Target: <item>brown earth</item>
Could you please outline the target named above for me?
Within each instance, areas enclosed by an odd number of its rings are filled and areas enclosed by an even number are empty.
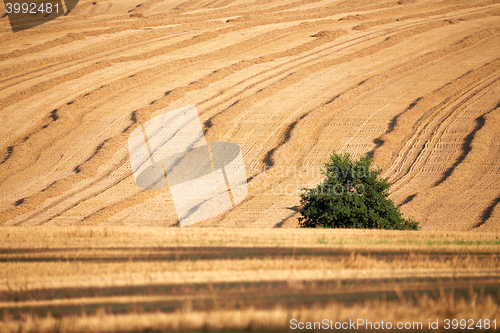
[[[241,146],[248,178],[249,193],[245,201],[229,212],[197,224],[203,226],[252,227],[295,227],[297,223],[300,187],[316,184],[322,179],[319,170],[334,150],[358,156],[369,153],[384,170],[383,175],[393,182],[391,197],[407,216],[412,214],[425,230],[465,230],[498,231],[500,219],[500,57],[500,2],[463,0],[423,1],[242,1],[164,1],[82,0],[68,15],[14,34],[5,15],[0,20],[0,225],[176,225],[177,218],[169,191],[143,190],[135,185],[128,160],[127,137],[139,124],[159,114],[195,103],[208,141],[229,141]]]

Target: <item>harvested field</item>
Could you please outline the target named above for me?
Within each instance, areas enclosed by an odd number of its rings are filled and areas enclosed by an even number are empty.
[[[440,320],[442,332],[444,319],[500,320],[500,246],[500,236],[490,233],[440,232],[394,232],[351,230],[247,229],[114,227],[5,227],[0,230],[0,237],[5,240],[0,250],[0,330],[5,332],[24,331],[66,332],[91,331],[180,331],[252,329],[257,330],[289,331],[291,319],[307,321],[328,319],[333,321],[362,320],[401,322],[421,322],[428,327],[428,319]],[[433,331],[425,327],[413,331]]]
[[[0,332],[136,332],[233,330],[290,331],[290,320],[343,322],[358,319],[374,322],[412,323],[411,331],[430,332],[429,320],[439,320],[439,331],[445,331],[445,319],[472,320],[479,330],[499,330],[500,320],[500,0],[354,0],[275,0],[165,1],[81,0],[69,13],[46,23],[13,33],[7,14],[0,15],[0,319]],[[241,203],[228,212],[181,229],[170,191],[139,188],[134,181],[127,144],[129,135],[143,123],[165,112],[195,104],[207,142],[235,142],[242,150],[249,193]],[[332,151],[371,156],[392,184],[390,196],[406,216],[414,216],[423,229],[415,233],[374,230],[302,230],[298,227],[300,187],[316,185],[322,178],[320,171]]]
[[[241,147],[248,177],[249,195],[233,210],[197,224],[203,226],[248,227],[296,227],[299,187],[317,184],[321,177],[319,170],[333,150],[359,155],[370,154],[393,184],[391,197],[406,215],[414,215],[424,230],[461,230],[498,231],[500,215],[499,100],[500,57],[500,3],[496,1],[316,1],[158,1],[134,2],[119,0],[92,1],[82,0],[69,13],[43,25],[13,33],[5,14],[0,19],[0,192],[0,225],[176,225],[177,218],[169,191],[141,189],[134,184],[127,147],[127,136],[140,124],[164,112],[195,103],[208,141],[234,142]]]

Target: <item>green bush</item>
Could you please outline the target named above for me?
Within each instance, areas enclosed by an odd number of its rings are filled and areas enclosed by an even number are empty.
[[[380,168],[372,168],[372,161],[368,156],[364,156],[355,162],[348,153],[338,154],[334,152],[323,170],[325,177],[324,181],[315,188],[309,189],[303,187],[301,195],[301,205],[300,212],[302,216],[299,220],[301,227],[353,228],[373,229],[418,230],[420,224],[411,217],[407,219],[403,218],[399,208],[388,198],[390,185],[385,178],[379,178]]]

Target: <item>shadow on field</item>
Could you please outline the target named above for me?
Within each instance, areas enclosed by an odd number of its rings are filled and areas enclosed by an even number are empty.
[[[194,311],[227,310],[242,310],[250,308],[271,309],[279,305],[282,309],[323,305],[333,302],[343,303],[347,306],[371,300],[391,301],[404,300],[415,304],[425,295],[433,300],[452,296],[456,299],[469,300],[477,296],[491,296],[497,303],[500,298],[500,279],[496,277],[426,278],[366,279],[348,279],[292,281],[237,282],[172,284],[113,287],[61,288],[3,292],[0,296],[2,301],[23,302],[18,305],[0,308],[0,313],[18,319],[27,314],[43,317],[49,314],[56,318],[71,315],[94,314],[103,309],[108,313],[116,314],[137,311],[146,313],[159,311],[169,313],[188,307]],[[84,303],[78,300],[83,298],[88,299]],[[42,300],[43,304],[35,304]]]

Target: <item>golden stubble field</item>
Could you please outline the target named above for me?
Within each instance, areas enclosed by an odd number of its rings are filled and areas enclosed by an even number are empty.
[[[237,208],[201,223],[202,226],[248,227],[293,227],[297,226],[298,188],[318,183],[321,177],[319,170],[334,150],[358,156],[369,153],[393,184],[391,196],[406,215],[413,215],[425,230],[461,230],[498,231],[500,215],[499,105],[500,3],[496,1],[445,0],[441,1],[317,1],[266,1],[82,0],[69,14],[34,28],[12,33],[7,16],[0,17],[0,225],[176,225],[177,218],[169,191],[141,189],[134,184],[127,146],[128,135],[139,125],[164,112],[195,103],[208,141],[234,142],[241,147],[248,179],[249,195]]]
[[[428,330],[428,320],[439,320],[441,331],[447,318],[499,325],[500,181],[500,1],[451,0],[301,1],[267,0],[192,0],[82,0],[67,15],[31,29],[12,33],[7,15],[0,15],[0,307],[0,332],[36,332],[198,331],[207,329],[288,331],[291,319],[307,321],[363,319],[374,322],[423,322],[422,332]],[[249,194],[242,203],[230,211],[187,228],[169,228],[179,223],[169,191],[141,189],[134,183],[126,140],[133,130],[156,115],[195,103],[206,139],[239,144],[246,168]],[[333,150],[359,156],[369,153],[393,185],[390,196],[406,216],[413,215],[422,225],[422,232],[298,229],[299,187],[315,185],[322,179],[319,170]]]
[[[362,320],[381,323],[422,323],[422,327],[412,326],[411,332],[430,331],[427,323],[439,321],[439,331],[445,331],[445,319],[473,321],[475,330],[478,322],[500,320],[499,294],[500,278],[500,235],[492,233],[458,232],[300,229],[170,228],[144,227],[5,227],[0,229],[1,244],[0,253],[0,332],[64,332],[189,331],[224,330],[289,331],[293,319],[303,322],[328,320],[334,323]]]

